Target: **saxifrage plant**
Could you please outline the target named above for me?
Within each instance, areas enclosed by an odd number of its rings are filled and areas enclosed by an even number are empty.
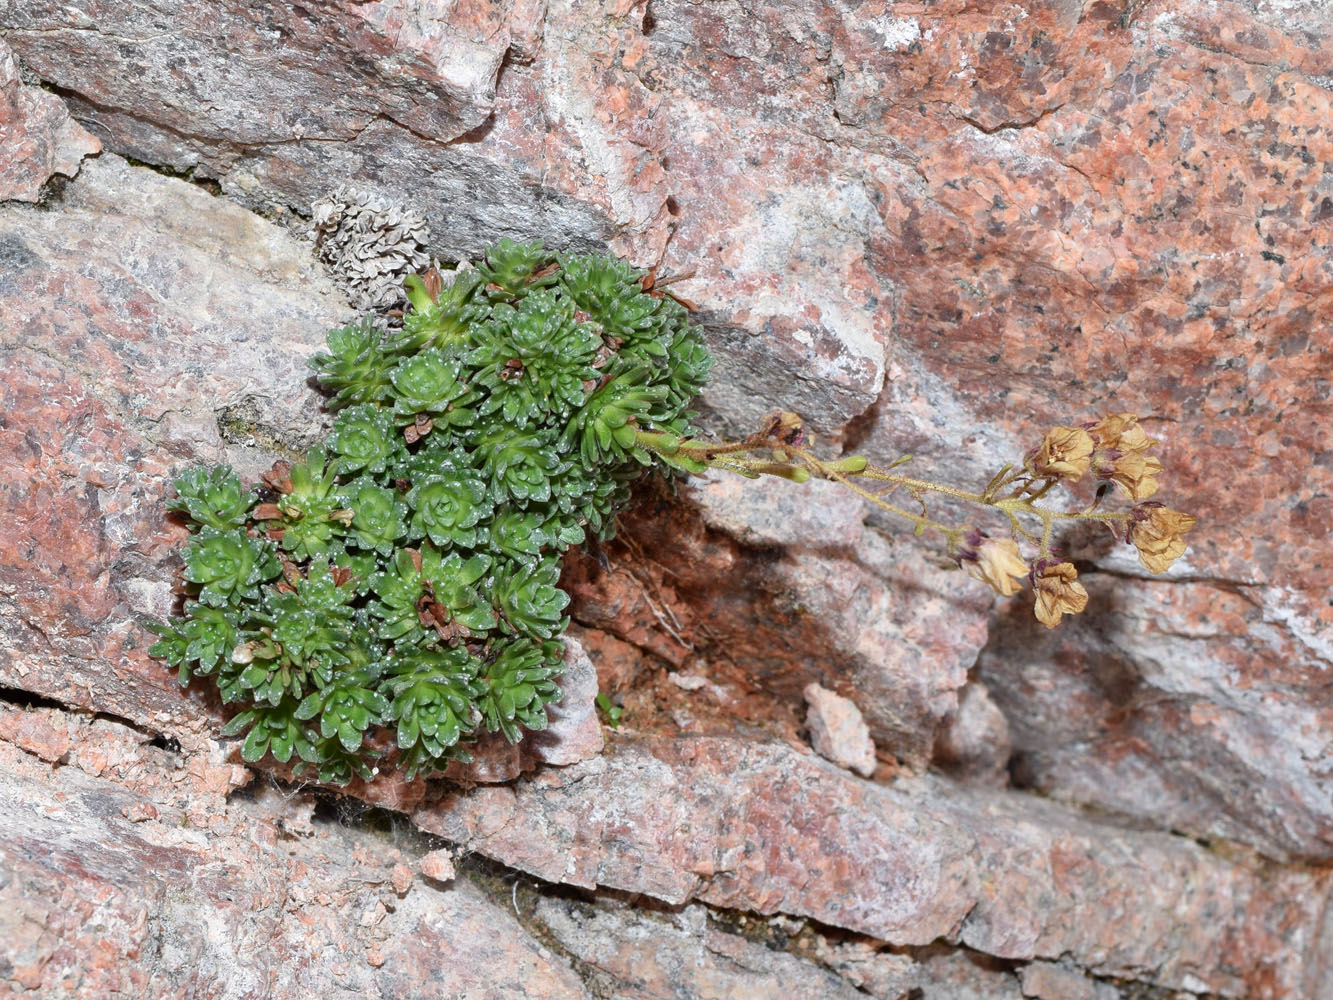
[[[546,725],[546,707],[557,698],[568,597],[559,587],[561,556],[590,537],[609,538],[635,479],[652,470],[668,476],[719,468],[750,476],[834,479],[923,531],[940,530],[957,562],[1005,596],[1026,576],[1035,585],[1037,617],[1050,627],[1087,604],[1074,567],[1053,552],[1053,525],[1062,520],[1096,520],[1136,547],[1147,568],[1160,573],[1181,553],[1193,518],[1150,500],[1162,468],[1135,417],[1121,413],[1082,426],[1056,428],[1017,466],[1007,466],[979,493],[903,476],[858,457],[819,458],[796,415],[776,413],[760,431],[737,443],[702,440],[691,428],[692,402],[705,384],[712,361],[683,304],[629,265],[605,256],[564,255],[505,240],[476,267],[407,280],[409,308],[400,327],[386,333],[371,317],[328,334],[328,349],[310,362],[337,416],[328,438],[296,464],[281,462],[249,488],[227,466],[183,473],[168,506],[189,521],[183,616],[149,625],[161,638],[149,651],[175,667],[182,685],[206,676],[238,711],[222,732],[243,737],[242,757],[253,763],[266,755],[313,770],[324,783],[369,779],[387,746],[409,778],[445,768],[481,731],[502,732],[512,742]],[[1100,509],[1104,488],[1087,508],[1062,512],[1039,503],[1055,488],[1089,474],[1117,486],[1137,504],[1123,513]],[[992,539],[973,524],[949,525],[929,517],[930,494],[943,494],[1004,517],[1012,537]],[[888,502],[895,489],[915,498],[916,513]],[[1020,553],[1020,542],[1038,549],[1030,563]],[[873,493],[856,480],[888,484]],[[1025,529],[1020,518],[1037,519],[1038,532]]]

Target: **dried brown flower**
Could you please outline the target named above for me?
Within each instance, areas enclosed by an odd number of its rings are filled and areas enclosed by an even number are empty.
[[[1074,614],[1082,612],[1087,605],[1088,595],[1084,587],[1077,579],[1077,571],[1073,564],[1068,562],[1053,563],[1047,560],[1041,560],[1034,566],[1031,574],[1035,592],[1035,617],[1048,628],[1055,628],[1060,622],[1063,614]]]
[[[1183,535],[1194,527],[1198,520],[1195,516],[1168,508],[1159,502],[1151,501],[1138,505],[1133,509],[1128,538],[1137,550],[1140,560],[1149,571],[1155,573],[1165,572],[1176,559],[1184,553],[1186,546]]]
[[[1163,471],[1161,463],[1156,457],[1145,455],[1147,450],[1160,442],[1149,438],[1138,423],[1138,417],[1130,413],[1110,414],[1087,428],[1096,446],[1091,460],[1092,470],[1099,478],[1115,482],[1135,501],[1143,500],[1158,491],[1157,477]]]
[[[1020,556],[1017,542],[1011,539],[993,539],[974,529],[968,536],[966,543],[958,556],[960,564],[971,576],[988,584],[1001,596],[1011,596],[1019,592],[1021,587],[1018,581],[1029,575],[1029,568]]]
[[[789,411],[779,411],[770,414],[761,433],[764,437],[773,439],[781,444],[795,447],[812,444],[806,431],[803,419],[798,415]]]
[[[1157,492],[1158,488],[1157,476],[1164,470],[1160,462],[1155,456],[1148,456],[1136,451],[1122,452],[1097,450],[1093,457],[1093,469],[1099,478],[1110,480],[1120,486],[1130,498],[1136,501],[1143,500]]]
[[[261,503],[256,505],[252,512],[252,518],[256,521],[271,521],[282,520],[284,516],[280,507],[275,503]]]
[[[1159,443],[1157,440],[1149,438],[1139,424],[1137,415],[1130,413],[1110,414],[1088,427],[1088,431],[1093,438],[1098,449],[1114,449],[1122,451],[1143,452]]]
[[[1076,482],[1089,471],[1094,444],[1092,437],[1086,430],[1061,426],[1050,429],[1031,459],[1031,466],[1038,475],[1055,478],[1065,478],[1072,482]]]

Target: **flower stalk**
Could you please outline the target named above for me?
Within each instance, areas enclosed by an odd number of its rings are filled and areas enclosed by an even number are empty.
[[[1058,625],[1063,615],[1083,612],[1088,598],[1073,563],[1059,557],[1054,544],[1056,522],[1090,521],[1103,525],[1122,541],[1135,547],[1143,566],[1153,573],[1163,573],[1185,552],[1184,534],[1194,527],[1197,518],[1145,499],[1157,491],[1163,464],[1145,453],[1159,442],[1147,437],[1134,414],[1116,413],[1081,426],[1053,427],[1020,463],[1004,465],[979,492],[893,471],[912,460],[906,455],[886,466],[874,466],[861,454],[830,460],[819,457],[799,415],[781,411],[770,416],[758,431],[740,440],[728,442],[679,437],[660,431],[638,430],[636,444],[680,470],[698,473],[717,468],[755,479],[766,474],[801,483],[816,478],[837,482],[884,511],[911,523],[917,536],[931,530],[942,534],[949,552],[962,568],[1004,597],[1019,591],[1017,580],[1027,577],[1034,589],[1036,618],[1049,628]],[[951,524],[931,516],[930,497],[945,497],[977,508],[1008,525],[1009,539],[991,538],[971,523]],[[1074,486],[1089,474],[1102,483],[1091,503],[1075,509],[1061,509],[1044,502],[1057,486]],[[1104,497],[1114,487],[1136,504],[1124,512],[1100,509]],[[911,510],[888,499],[898,490],[910,497],[919,509]],[[1036,551],[1028,560],[1021,555],[1022,544]]]

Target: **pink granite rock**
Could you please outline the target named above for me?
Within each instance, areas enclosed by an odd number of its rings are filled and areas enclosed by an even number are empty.
[[[183,698],[171,674],[145,655],[148,637],[133,616],[169,613],[184,527],[166,520],[162,502],[173,472],[195,463],[227,460],[250,476],[271,463],[271,454],[245,444],[256,438],[300,442],[316,428],[317,395],[306,384],[305,360],[345,315],[346,305],[301,246],[273,225],[196,187],[105,156],[87,163],[55,212],[11,204],[0,208],[0,342],[6,365],[0,379],[0,480],[0,506],[11,529],[0,534],[1,683],[175,733],[217,726],[217,713],[197,691]]]
[[[925,943],[956,930],[974,903],[967,834],[927,814],[884,806],[877,788],[851,780],[836,768],[776,747],[710,738],[616,743],[615,753],[507,786],[446,794],[412,814],[417,826],[540,877],[582,887],[602,886],[645,893],[677,906],[694,898],[741,909],[802,914],[899,943]]]
[[[865,996],[850,983],[813,962],[719,928],[706,908],[695,904],[676,912],[653,914],[635,910],[579,905],[566,900],[542,899],[532,916],[556,941],[598,974],[598,979],[613,984],[614,995],[629,1000],[657,1000],[668,997],[753,998],[809,997],[825,1000],[851,1000]],[[757,934],[765,930],[761,921],[746,928]]]
[[[976,953],[931,947],[908,954],[866,939],[815,941],[815,951],[821,962],[848,979],[865,993],[880,1000],[920,997],[924,1000],[1018,1000],[1023,996],[1019,979],[1010,969],[1011,963],[990,959]]]
[[[1164,444],[1165,498],[1201,516],[1188,553],[1165,581],[1147,583],[1131,553],[1070,536],[1094,599],[1090,614],[1049,634],[1034,628],[1025,598],[1003,606],[977,672],[1009,723],[1016,778],[1056,799],[1202,837],[1244,840],[1275,860],[1330,858],[1330,554],[1321,541],[1330,506],[1329,267],[1331,16],[1327,5],[1287,0],[980,4],[654,2],[316,5],[266,14],[225,0],[166,15],[144,6],[33,1],[0,13],[7,42],[114,151],[219,178],[231,196],[281,215],[352,179],[424,208],[443,253],[472,253],[498,235],[543,236],[562,247],[607,243],[692,279],[670,287],[696,301],[720,362],[708,419],[736,430],[777,404],[802,410],[827,439],[885,459],[913,452],[918,469],[977,480],[1031,445],[1047,425],[1111,409],[1141,411]],[[159,359],[148,345],[188,334],[214,369],[245,343],[242,359],[198,395],[231,399],[226,426],[299,432],[300,391],[248,397],[247,377],[295,363],[328,310],[295,293],[293,258],[260,252],[263,295],[212,300],[215,277],[249,269],[259,226],[202,197],[178,217],[157,196],[185,187],[124,176],[89,201],[72,185],[70,216],[5,210],[0,238],[0,319],[5,320],[4,510],[34,532],[0,533],[0,681],[186,734],[213,718],[147,669],[126,612],[160,608],[171,536],[149,511],[171,464],[223,453],[213,416],[199,410],[183,358]],[[1027,889],[1018,876],[1053,853],[1052,836],[1077,825],[1063,809],[1013,796],[983,824],[976,799],[948,790],[964,828],[994,827],[977,850],[1009,878],[971,919],[968,943],[1000,952],[1071,945],[1078,963],[1189,989],[1318,996],[1327,970],[1305,910],[1310,877],[1299,865],[1275,864],[1271,883],[1165,837],[1164,877],[1112,865],[1097,849],[1147,850],[1145,835],[1082,827]],[[916,547],[885,543],[873,514],[853,558],[792,549],[757,557],[712,535],[694,588],[654,578],[685,623],[729,622],[730,654],[772,692],[767,726],[810,680],[854,686],[881,745],[923,766],[986,637],[983,590],[934,569]],[[1197,876],[1227,926],[1249,924],[1211,951],[1194,942],[1195,968],[1133,950],[1181,931],[1163,923]],[[697,674],[693,650],[664,629],[641,581],[595,612],[640,654]],[[1120,943],[1047,930],[1032,899],[1055,882],[1058,920],[1080,927],[1103,906],[1121,908]],[[790,654],[781,637],[832,651],[825,662]],[[220,270],[212,252],[235,241],[247,248]],[[648,864],[649,883],[680,885]]]
[[[561,697],[548,711],[549,726],[546,730],[529,734],[520,745],[532,765],[566,766],[597,755],[603,749],[604,737],[595,702],[599,690],[597,670],[580,643],[575,638],[566,637],[564,654],[565,672],[561,678]]]
[[[909,450],[936,469],[958,458],[982,472],[989,453],[1014,455],[1034,442],[1043,426],[1111,409],[1150,415],[1149,432],[1164,439],[1164,499],[1201,517],[1172,585],[1145,585],[1133,553],[1087,551],[1116,576],[1097,588],[1093,616],[1049,637],[1033,632],[1021,600],[988,654],[983,678],[1010,719],[1027,780],[1052,794],[1207,836],[1238,837],[1274,855],[1329,859],[1333,801],[1327,793],[1333,710],[1327,687],[1333,563],[1319,538],[1333,481],[1326,354],[1330,269],[1327,213],[1328,92],[1312,79],[1330,67],[1328,7],[1293,5],[1177,2],[1160,7],[1041,4],[1025,19],[944,8],[909,17],[920,36],[904,48],[885,47],[868,30],[848,31],[842,44],[864,71],[841,99],[890,150],[909,136],[912,170],[876,163],[884,273],[905,286],[878,423],[858,447],[887,455]]]
[[[1093,981],[1079,971],[1048,962],[1034,962],[1024,968],[1021,974],[1023,995],[1038,1000],[1118,1000],[1122,995],[1116,987],[1109,983]]]
[[[437,982],[449,993],[481,997],[585,998],[589,995],[569,967],[524,933],[512,914],[467,880],[457,879],[446,890],[418,882],[401,898],[392,891],[393,871],[402,854],[379,838],[325,824],[311,837],[284,837],[276,823],[290,803],[275,793],[227,804],[190,782],[153,751],[137,761],[138,792],[110,778],[65,767],[54,782],[47,766],[0,741],[0,981],[18,995],[91,998],[115,995],[223,997],[419,995],[423,983]],[[189,816],[208,812],[213,819],[202,829]]]
[[[956,711],[958,692],[987,637],[987,600],[956,592],[958,575],[933,565],[917,546],[870,531],[856,534],[856,551],[827,544],[833,533],[825,528],[818,536],[825,544],[752,551],[708,529],[696,512],[650,499],[639,516],[625,519],[625,538],[612,546],[608,573],[591,557],[570,556],[564,579],[575,599],[576,616],[582,624],[609,631],[678,667],[689,661],[715,681],[729,681],[761,697],[744,701],[732,712],[753,723],[758,712],[776,719],[802,711],[802,690],[813,681],[844,697],[854,696],[879,751],[918,771],[928,762],[939,726]],[[794,501],[802,519],[815,520],[824,512],[860,528],[860,516],[827,502],[826,492]],[[705,489],[703,518],[732,524],[739,505],[710,514],[714,491]]]
[[[425,877],[440,882],[449,882],[455,877],[456,872],[451,852],[442,849],[430,852],[421,859],[420,870]]]
[[[49,710],[45,711],[0,710],[0,739],[10,743],[48,763],[60,762],[68,753],[72,743],[64,713]]]
[[[839,484],[817,480],[800,485],[776,478],[750,480],[724,472],[712,472],[708,476],[691,478],[683,489],[684,496],[699,507],[707,525],[749,546],[798,548],[850,553],[856,550],[868,511],[865,502]]]
[[[959,695],[957,712],[939,732],[935,746],[933,763],[955,779],[1003,785],[1007,782],[1006,769],[1013,749],[1007,719],[991,698],[984,684],[976,682],[967,685]]]
[[[711,389],[714,406],[746,422],[780,402],[801,409],[820,429],[835,430],[870,404],[882,386],[890,301],[874,289],[860,230],[875,214],[865,186],[840,179],[809,191],[805,172],[837,171],[840,154],[821,141],[733,122],[705,104],[665,99],[658,90],[672,54],[656,51],[642,28],[645,8],[611,0],[593,7],[568,3],[478,8],[425,4],[319,5],[303,20],[285,13],[258,20],[245,5],[225,3],[166,17],[106,2],[78,16],[50,0],[39,0],[5,18],[12,42],[42,77],[59,81],[80,113],[115,137],[122,153],[219,177],[227,190],[251,204],[308,207],[336,180],[372,178],[395,201],[420,205],[445,251],[473,253],[502,234],[547,234],[558,244],[612,241],[646,265],[659,262],[669,244],[696,277],[682,288],[724,322],[714,342],[726,376]],[[780,189],[747,183],[755,162],[791,174]],[[504,48],[516,40],[523,59],[494,79]],[[189,75],[170,72],[175,49],[194,53]],[[829,292],[798,277],[814,267],[828,271]],[[815,365],[806,378],[788,384],[795,364]],[[123,37],[145,38],[140,46],[121,46]],[[193,95],[214,94],[206,109]],[[237,53],[244,53],[246,72],[237,72]]]
[[[947,938],[987,954],[1016,959],[1067,956],[1097,974],[1147,979],[1162,986],[1246,997],[1317,996],[1329,973],[1315,957],[1333,932],[1325,922],[1328,872],[1229,861],[1182,838],[1095,824],[1023,795],[970,792],[935,780],[893,789],[875,786],[782,746],[704,738],[617,742],[615,752],[564,770],[548,772],[505,786],[449,794],[413,814],[419,826],[547,880],[647,894],[676,906],[693,899],[745,910],[799,914],[905,946]],[[1136,929],[1124,933],[1129,914]]]
[[[1034,637],[1024,608],[1007,609],[978,671],[1007,720],[1014,747],[1014,779],[1065,800],[1086,802],[1206,835],[1250,842],[1274,857],[1303,856],[1326,860],[1333,855],[1333,800],[1330,796],[1330,766],[1324,755],[1333,725],[1333,708],[1321,696],[1324,674],[1316,648],[1291,636],[1292,619],[1276,607],[1271,591],[1208,581],[1126,583],[1119,577],[1098,574],[1085,577],[1093,603],[1085,622]]]
[[[75,176],[84,157],[98,153],[102,147],[97,139],[72,119],[64,103],[54,95],[23,83],[13,51],[0,39],[0,201],[13,200],[36,202],[43,186],[52,175]]]
[[[874,745],[863,717],[854,702],[811,682],[803,691],[808,706],[807,721],[812,746],[819,755],[836,764],[866,777],[872,776],[876,765]]]
[[[1229,686],[1249,693],[1245,710],[1225,690],[1203,698],[1207,729],[1147,709],[1176,690],[1139,686],[1141,709],[1103,696],[1097,710],[1121,715],[1149,744],[1116,772],[1076,748],[1097,745],[1095,729],[1071,734],[1062,763],[1033,778],[1043,789],[1195,831],[1241,837],[1272,852],[1327,859],[1330,800],[1324,794],[1332,704],[1313,690],[1327,670],[1330,566],[1325,548],[1312,544],[1330,482],[1324,305],[1330,281],[1322,151],[1328,144],[1328,95],[1303,74],[1328,72],[1328,8],[1310,5],[1293,21],[1287,4],[1177,3],[1151,8],[1050,3],[1022,9],[860,4],[791,24],[785,8],[771,4],[747,20],[747,40],[727,48],[708,43],[728,21],[726,8],[658,3],[651,46],[671,53],[660,65],[664,85],[724,110],[728,130],[759,136],[771,122],[794,122],[858,156],[803,176],[812,187],[853,177],[867,189],[880,221],[863,227],[873,281],[896,296],[886,390],[871,418],[858,425],[857,450],[887,458],[914,452],[922,468],[982,477],[1035,442],[1044,426],[1108,409],[1133,409],[1152,416],[1151,432],[1165,438],[1169,496],[1202,518],[1178,577],[1204,577],[1260,603],[1251,615],[1263,628],[1198,636],[1217,594],[1207,583],[1177,586],[1152,634],[1195,633],[1190,660],[1236,663]],[[1020,609],[987,677],[1027,732],[1040,732],[1051,715],[1076,724],[1079,705],[1052,696],[1032,705],[1022,697],[1027,644],[1063,643],[1064,657],[1077,656],[1080,643],[1019,631]],[[1090,650],[1106,632],[1140,633],[1133,613],[1104,619],[1084,641]],[[767,190],[784,190],[791,173],[781,158],[758,156]],[[1136,639],[1133,670],[1152,674],[1166,654]],[[1097,555],[1112,571],[1143,575],[1132,554]],[[822,50],[834,68],[831,116],[817,70]],[[1198,783],[1165,764],[1183,752],[1196,764]],[[701,191],[726,172],[714,163],[688,181]],[[744,145],[718,140],[703,156],[729,151],[738,167]],[[685,226],[672,254],[688,245]]]

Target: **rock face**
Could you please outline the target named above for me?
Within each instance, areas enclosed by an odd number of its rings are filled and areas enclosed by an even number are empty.
[[[64,103],[54,96],[24,83],[17,61],[8,45],[0,39],[0,200],[38,201],[42,187],[53,174],[74,175],[84,157],[99,152],[101,143],[72,119]]]
[[[883,789],[785,748],[705,738],[626,744],[613,755],[500,788],[446,796],[412,814],[417,825],[550,881],[644,893],[677,906],[695,899],[761,913],[794,913],[900,945],[925,945],[941,938],[1010,960],[1070,956],[1079,965],[1102,976],[1149,977],[1163,986],[1234,996],[1298,996],[1327,942],[1323,914],[1330,883],[1327,872],[1270,871],[1224,860],[1179,837],[1100,827],[1021,796],[970,793],[935,781]],[[1136,933],[1124,935],[1124,915],[1134,914]]]
[[[867,777],[871,776],[875,769],[875,750],[863,718],[853,702],[830,691],[817,684],[811,683],[803,691],[808,707],[807,723],[813,748],[824,758]]]
[[[769,538],[785,537],[786,546],[743,547],[721,532],[738,521],[738,512],[755,510],[787,483],[764,483],[741,505],[724,498],[720,511],[705,507],[703,515],[662,498],[647,499],[611,551],[616,557],[608,571],[589,556],[570,558],[565,579],[578,604],[579,621],[647,649],[674,667],[703,662],[718,680],[782,699],[790,711],[804,716],[803,690],[812,681],[855,701],[881,754],[909,771],[925,768],[938,731],[957,707],[957,693],[986,638],[986,603],[958,590],[958,574],[939,569],[909,543],[860,529],[864,512],[820,502],[814,507],[786,500],[791,515],[780,532],[771,524]],[[765,711],[747,703],[730,713],[752,722]],[[723,494],[711,484],[694,494],[708,500]],[[809,545],[794,542],[807,528],[815,540]],[[725,709],[740,696],[713,696]],[[635,558],[644,552],[670,556]]]
[[[348,315],[346,305],[304,250],[281,230],[224,200],[105,155],[87,164],[56,210],[11,205],[0,209],[0,242],[8,265],[0,274],[0,346],[5,362],[0,456],[5,518],[18,527],[0,539],[1,684],[168,730],[216,719],[197,697],[182,698],[175,683],[145,652],[147,638],[134,616],[169,614],[183,525],[166,521],[162,501],[174,472],[201,462],[227,461],[252,476],[272,462],[246,443],[309,440],[317,395],[305,385],[304,359],[322,344],[323,333]]]
[[[4,977],[17,994],[53,998],[121,995],[211,997],[417,995],[425,982],[445,982],[461,996],[583,998],[589,996],[572,970],[525,936],[512,914],[467,880],[456,880],[447,892],[419,879],[395,892],[392,869],[405,852],[325,823],[296,834],[283,826],[292,804],[272,790],[253,799],[225,802],[226,781],[208,796],[199,780],[183,780],[163,750],[137,745],[133,732],[119,727],[118,781],[88,774],[84,763],[57,771],[0,742],[0,866],[0,932]]]
[[[1047,0],[1026,4],[531,2],[212,3],[180,7],[31,0],[0,14],[0,686],[12,704],[0,718],[5,779],[0,974],[35,997],[209,991],[193,972],[213,962],[246,997],[301,979],[353,994],[411,992],[431,978],[479,995],[666,995],[688,968],[696,994],[767,990],[776,977],[828,996],[1114,997],[1147,986],[1240,997],[1324,997],[1333,992],[1333,929],[1325,914],[1333,849],[1333,604],[1328,522],[1333,482],[1329,364],[1333,13],[1319,0]],[[607,245],[680,281],[720,360],[705,417],[719,430],[747,430],[769,408],[798,409],[826,443],[980,483],[1055,424],[1111,410],[1137,410],[1163,444],[1168,500],[1200,516],[1188,554],[1165,579],[1146,579],[1130,553],[1085,536],[1061,538],[1093,596],[1089,611],[1047,634],[1021,596],[1001,605],[841,496],[703,483],[677,508],[650,497],[608,563],[574,558],[566,572],[594,669],[625,704],[624,734],[598,757],[588,717],[570,719],[578,749],[517,779],[517,759],[495,765],[503,786],[460,789],[384,783],[355,791],[514,869],[593,893],[577,905],[545,887],[523,890],[544,931],[527,928],[471,880],[423,889],[386,862],[383,888],[348,887],[360,835],[330,832],[328,850],[306,851],[300,806],[233,794],[248,778],[212,741],[222,710],[150,661],[136,616],[168,609],[182,528],[161,515],[174,468],[223,458],[250,475],[320,432],[302,362],[350,311],[309,250],[276,225],[346,184],[423,214],[440,256],[470,255],[503,234],[575,249]],[[855,697],[881,755],[874,783],[792,751],[809,682]],[[724,909],[771,915],[787,941],[769,966]],[[685,907],[661,923],[600,886]],[[626,984],[645,934],[662,941],[634,994]],[[118,159],[119,154],[212,182],[226,197]],[[140,899],[145,868],[163,872],[163,890]],[[174,739],[180,768],[153,762]]]

